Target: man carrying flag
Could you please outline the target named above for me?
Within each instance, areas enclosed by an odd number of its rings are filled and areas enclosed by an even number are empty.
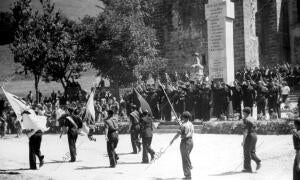
[[[34,156],[38,156],[40,163],[40,167],[43,166],[44,162],[44,157],[45,156],[41,155],[40,148],[42,137],[43,132],[48,130],[49,128],[46,127],[47,119],[45,116],[40,116],[36,115],[34,111],[27,105],[27,103],[20,98],[12,94],[7,92],[2,88],[3,91],[14,111],[17,116],[17,120],[21,122],[21,126],[29,138],[29,151],[30,169],[37,169],[36,164],[36,157]]]
[[[61,116],[59,120],[60,124],[60,126],[64,126],[65,127],[60,136],[61,137],[64,132],[67,131],[69,147],[71,159],[70,162],[75,162],[77,153],[76,152],[76,143],[78,136],[79,129],[82,128],[82,123],[81,119],[75,115],[80,113],[73,107],[68,107],[67,110],[67,114]]]

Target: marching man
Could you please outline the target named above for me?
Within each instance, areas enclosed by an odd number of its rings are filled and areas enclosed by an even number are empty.
[[[192,166],[190,158],[190,154],[193,148],[193,139],[192,139],[194,132],[194,125],[190,122],[192,115],[187,111],[186,111],[182,113],[182,119],[183,123],[178,132],[171,141],[170,144],[171,146],[175,140],[180,136],[181,136],[180,150],[182,159],[182,163],[184,174],[186,179],[191,179],[191,172]]]
[[[257,165],[255,170],[259,170],[261,167],[261,160],[257,157],[256,152],[256,144],[257,140],[256,129],[256,125],[252,116],[251,118],[251,108],[247,107],[246,106],[243,110],[244,120],[243,118],[244,127],[243,140],[242,144],[244,151],[244,169],[241,171],[244,172],[252,173],[251,163],[251,159],[255,161]]]

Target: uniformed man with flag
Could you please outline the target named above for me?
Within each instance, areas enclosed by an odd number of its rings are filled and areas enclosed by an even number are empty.
[[[141,144],[139,134],[140,136],[140,114],[137,110],[137,109],[136,105],[132,104],[131,105],[131,112],[129,117],[130,119],[129,132],[130,130],[131,141],[133,152],[133,154],[136,154],[141,151]]]
[[[107,152],[109,157],[110,165],[111,168],[115,168],[117,163],[117,161],[119,158],[115,151],[116,148],[118,144],[118,125],[117,120],[114,115],[114,113],[112,110],[108,110],[108,116],[104,123],[105,123],[105,138],[107,142]]]
[[[40,149],[42,138],[42,136],[43,132],[48,130],[49,128],[46,127],[47,122],[47,118],[44,116],[38,116],[30,107],[27,103],[20,98],[8,92],[6,92],[2,87],[2,89],[17,117],[17,120],[20,121],[21,126],[29,138],[29,151],[30,169],[37,169],[36,164],[36,157],[34,156],[38,156],[40,163],[40,167],[43,166],[44,162],[44,157],[41,153]]]
[[[70,158],[70,162],[75,162],[76,160],[77,153],[76,150],[76,143],[78,136],[79,129],[82,128],[82,123],[81,119],[77,116],[76,115],[76,109],[73,107],[68,107],[67,110],[67,114],[61,116],[59,120],[61,126],[65,127],[63,130],[60,136],[61,138],[62,134],[67,130],[65,128],[67,128],[68,141],[71,159]]]
[[[191,113],[188,112],[188,111],[184,111],[186,112],[183,112],[181,117],[183,122],[178,132],[171,141],[170,144],[171,146],[175,140],[180,136],[181,136],[180,150],[182,159],[182,163],[184,174],[187,179],[191,179],[191,172],[192,166],[190,158],[190,154],[193,148],[193,139],[192,139],[194,132],[194,127],[192,123],[190,121],[192,117]]]

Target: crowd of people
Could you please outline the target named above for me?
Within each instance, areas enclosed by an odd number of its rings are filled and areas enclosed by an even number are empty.
[[[220,81],[209,81],[207,77],[203,77],[203,81],[190,81],[188,74],[168,74],[166,73],[164,77],[158,78],[151,84],[141,80],[136,84],[135,88],[146,100],[149,104],[152,110],[155,119],[159,120],[172,121],[172,116],[176,115],[171,111],[174,107],[177,117],[185,111],[191,112],[192,116],[191,121],[197,119],[207,121],[214,117],[216,117],[221,120],[232,118],[236,115],[241,118],[243,107],[250,107],[252,112],[256,104],[259,119],[263,119],[267,113],[274,116],[281,117],[281,110],[280,105],[287,102],[289,93],[300,81],[300,67],[296,66],[293,68],[287,64],[282,65],[276,65],[271,68],[265,67],[237,71],[235,75],[235,80],[231,85]],[[87,99],[87,95],[83,93],[77,93],[76,98],[70,98],[60,91],[56,92],[53,91],[49,97],[44,96],[39,91],[39,101],[34,101],[33,93],[30,91],[24,99],[35,109],[38,115],[44,115],[48,116],[52,126],[58,128],[57,115],[57,110],[62,106],[71,106],[78,108],[80,113],[83,114]],[[103,90],[100,86],[96,92],[95,97],[95,122],[102,122],[107,116],[108,110],[113,110],[115,114],[119,114],[119,121],[129,121],[129,115],[131,106],[133,100],[131,92],[123,94],[119,97],[113,96],[109,90]],[[15,133],[19,132],[20,126],[13,111],[5,100],[1,98],[0,103],[1,112],[0,121],[0,126],[2,134],[7,133]],[[168,98],[173,106],[172,108],[169,102]],[[169,97],[165,97],[165,92]],[[162,84],[163,88],[159,85]]]

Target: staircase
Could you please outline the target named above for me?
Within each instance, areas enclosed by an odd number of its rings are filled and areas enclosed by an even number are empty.
[[[300,85],[297,85],[293,91],[291,93],[288,98],[289,98],[290,102],[298,102],[298,98],[300,97]]]
[[[158,129],[154,129],[154,133],[174,133],[174,134],[178,132],[179,126],[176,122],[161,122],[157,128]],[[202,122],[193,122],[194,126],[194,133],[201,133]]]

